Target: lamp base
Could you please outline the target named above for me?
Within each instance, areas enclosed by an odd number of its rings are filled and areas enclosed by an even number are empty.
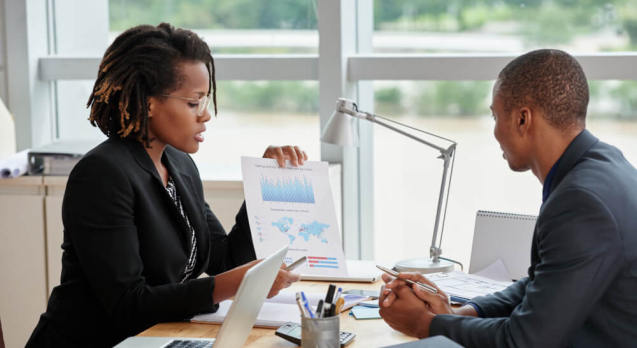
[[[417,272],[425,274],[429,273],[444,272],[450,272],[454,271],[454,263],[444,260],[439,259],[439,262],[433,262],[431,258],[413,258],[411,259],[403,260],[396,263],[395,268],[399,272]]]

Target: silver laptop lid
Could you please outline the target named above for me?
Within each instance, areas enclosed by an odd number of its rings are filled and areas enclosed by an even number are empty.
[[[288,249],[287,245],[278,251],[247,271],[242,281],[226,318],[221,327],[214,344],[214,348],[231,348],[242,347],[245,343],[248,337],[260,310],[268,294],[282,264]]]

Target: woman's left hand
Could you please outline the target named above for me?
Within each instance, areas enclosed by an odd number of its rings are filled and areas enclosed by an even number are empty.
[[[267,158],[276,159],[280,167],[285,167],[285,160],[290,160],[293,166],[303,165],[303,164],[308,158],[307,154],[300,147],[296,146],[278,146],[270,145],[264,153],[263,158]]]

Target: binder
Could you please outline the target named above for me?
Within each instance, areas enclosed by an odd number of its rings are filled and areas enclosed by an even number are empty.
[[[515,280],[528,276],[528,268],[530,267],[531,247],[537,216],[485,211],[477,211],[476,218],[469,272],[471,274],[479,271],[501,258],[510,275]]]
[[[83,155],[99,144],[103,140],[82,139],[68,140],[54,142],[30,151],[28,157],[28,175],[59,175],[64,176],[69,175],[74,166],[80,161]]]

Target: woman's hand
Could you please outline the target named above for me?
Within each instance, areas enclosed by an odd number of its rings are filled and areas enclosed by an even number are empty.
[[[303,165],[303,164],[308,158],[307,154],[300,147],[296,146],[278,146],[270,145],[263,154],[263,158],[267,158],[276,159],[280,167],[285,167],[285,160],[290,160],[293,166]]]
[[[295,273],[290,272],[285,270],[287,264],[283,263],[279,271],[267,297],[267,298],[271,298],[275,296],[283,289],[291,286],[291,284],[300,280],[300,275]]]
[[[259,260],[255,260],[215,276],[215,285],[213,291],[213,299],[214,303],[219,303],[236,295],[236,293],[247,271],[254,266],[264,260],[259,258]],[[286,265],[283,263],[268,294],[268,298],[275,296],[283,289],[289,287],[292,283],[300,280],[300,275],[286,271],[285,270]]]

